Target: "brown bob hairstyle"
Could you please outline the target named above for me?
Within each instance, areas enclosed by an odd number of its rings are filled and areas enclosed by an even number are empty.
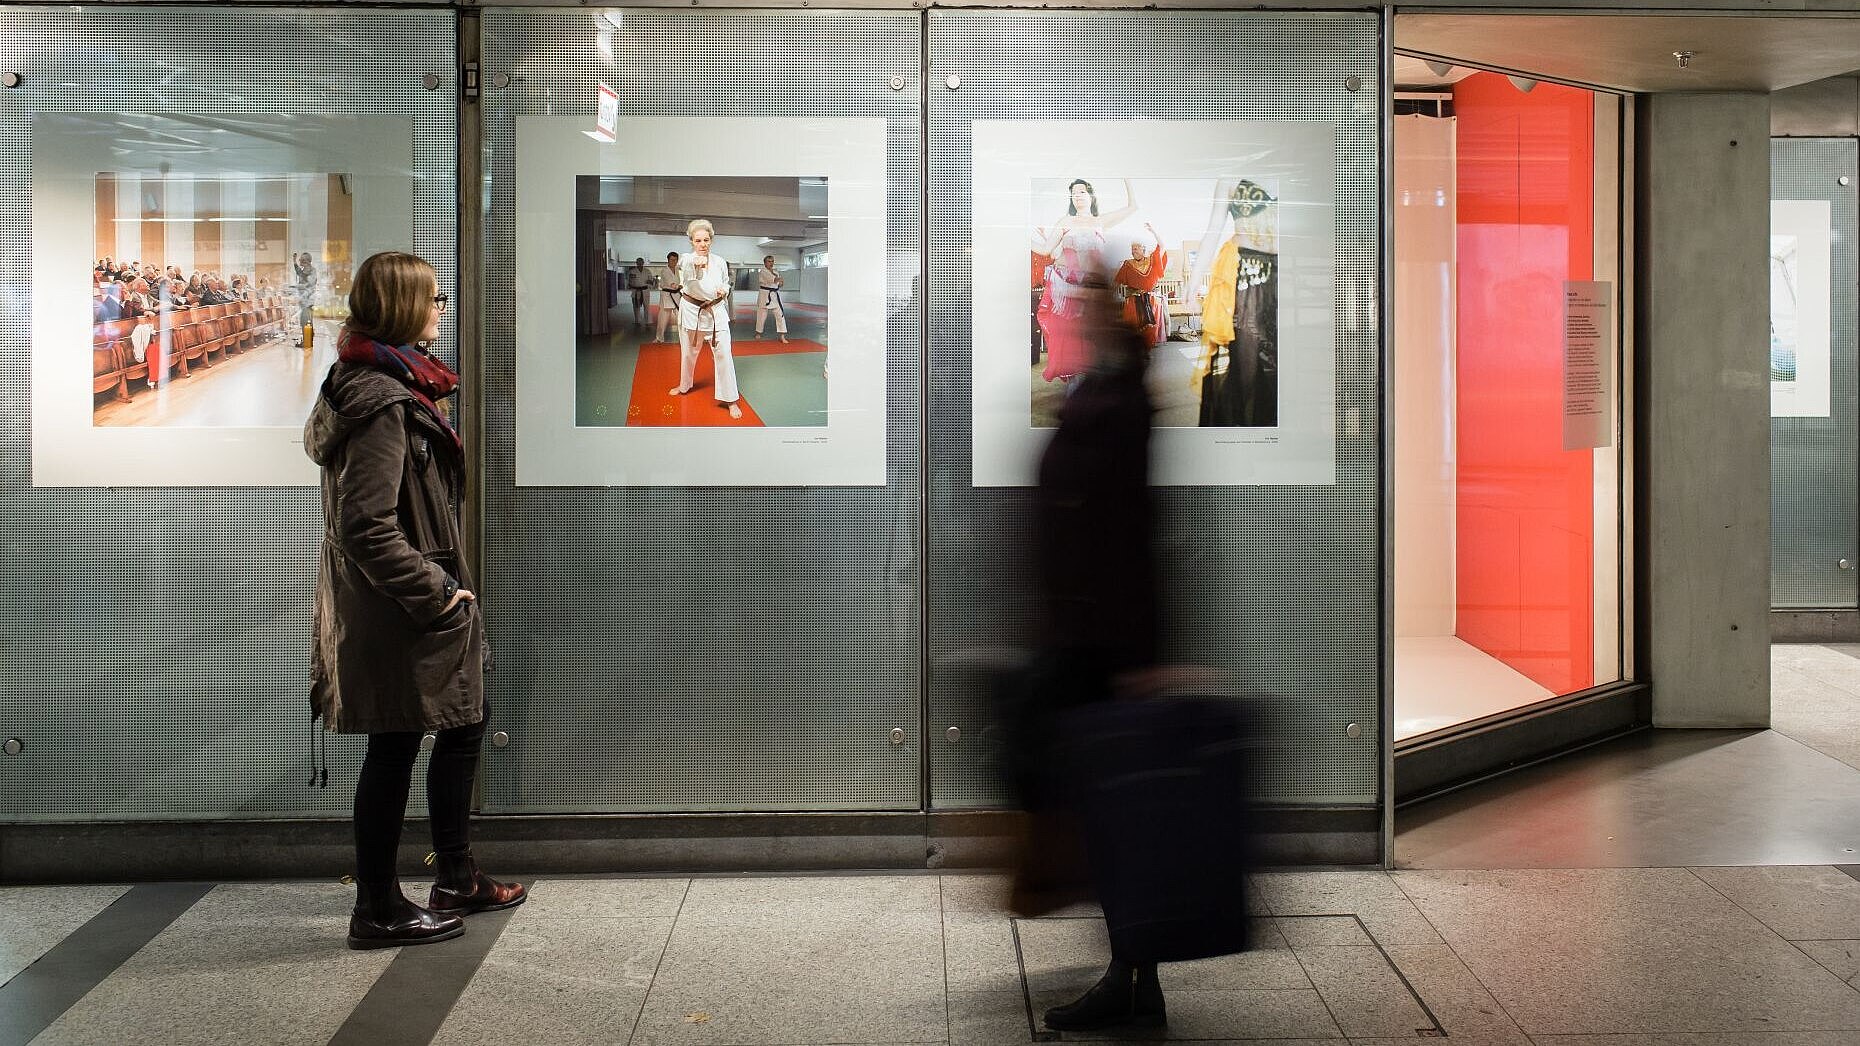
[[[426,327],[437,289],[436,272],[428,262],[413,254],[402,252],[381,252],[368,257],[356,271],[348,299],[350,316],[345,326],[352,332],[391,346],[404,346],[417,342]]]

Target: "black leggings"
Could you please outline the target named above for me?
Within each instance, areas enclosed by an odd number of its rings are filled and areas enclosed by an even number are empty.
[[[396,878],[396,860],[412,775],[422,736],[419,732],[370,733],[355,796],[354,823],[358,881],[382,882]],[[469,815],[486,718],[475,724],[439,730],[426,775],[428,802],[434,851],[453,855],[469,848]]]

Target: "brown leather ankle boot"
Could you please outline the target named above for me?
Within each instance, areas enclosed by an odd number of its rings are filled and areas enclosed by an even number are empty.
[[[437,913],[421,907],[406,899],[396,878],[382,882],[357,882],[357,901],[350,921],[347,943],[350,948],[360,950],[439,942],[461,936],[465,929],[462,919],[457,916]]]
[[[469,849],[453,854],[439,853],[435,855],[436,879],[429,898],[429,907],[436,912],[451,913],[462,916],[479,912],[509,909],[523,903],[527,897],[526,887],[518,884],[500,882],[480,872]]]

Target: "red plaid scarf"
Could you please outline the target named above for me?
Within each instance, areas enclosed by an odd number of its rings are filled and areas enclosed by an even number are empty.
[[[462,455],[462,439],[438,402],[456,392],[460,381],[459,376],[438,359],[413,346],[392,347],[345,328],[338,342],[339,358],[344,361],[381,370],[400,381],[420,404],[436,419],[451,438],[454,448]]]

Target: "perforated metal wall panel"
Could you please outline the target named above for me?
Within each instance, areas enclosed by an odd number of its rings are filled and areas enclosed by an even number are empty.
[[[1379,789],[1378,268],[1379,22],[1368,14],[1325,14],[938,10],[929,13],[930,101],[930,721],[934,731],[957,725],[969,740],[932,748],[932,803],[941,808],[1004,802],[994,768],[999,728],[974,667],[1026,635],[1033,578],[1025,548],[1030,522],[1028,491],[971,488],[970,125],[975,119],[1215,119],[1329,122],[1335,128],[1335,239],[1336,479],[1335,486],[1174,488],[1159,490],[1169,654],[1176,659],[1230,669],[1243,689],[1281,695],[1266,727],[1291,756],[1270,766],[1265,797],[1292,804],[1374,803]]]
[[[0,735],[25,740],[23,755],[0,758],[0,820],[213,818],[342,813],[348,809],[361,750],[355,738],[331,738],[329,790],[309,790],[308,660],[311,601],[321,525],[314,488],[33,488],[30,389],[33,261],[32,124],[41,113],[180,114],[266,124],[288,137],[293,114],[384,114],[411,119],[415,250],[436,264],[442,288],[451,289],[456,266],[456,156],[455,18],[446,11],[67,6],[0,8],[0,69],[21,73],[22,85],[0,94],[0,442]],[[421,84],[429,72],[440,79],[436,91]]]
[[[1860,575],[1860,505],[1855,484],[1860,481],[1860,371],[1856,362],[1860,318],[1860,228],[1856,224],[1856,183],[1860,181],[1860,145],[1852,139],[1777,139],[1772,140],[1772,200],[1828,200],[1831,213],[1830,415],[1826,417],[1778,417],[1772,419],[1772,601],[1779,608],[1855,608],[1856,577]]]
[[[483,807],[506,812],[914,809],[921,801],[920,423],[921,323],[915,280],[921,208],[920,22],[914,13],[625,10],[618,28],[598,11],[490,9],[483,16],[488,188],[485,272],[490,301],[515,284],[516,134],[522,116],[582,114],[593,127],[599,80],[618,89],[620,118],[685,112],[695,97],[715,116],[882,117],[888,121],[887,470],[884,488],[544,488],[515,486],[515,328],[510,308],[486,313],[485,607],[498,667],[491,680],[494,728],[509,731],[511,744],[488,752]],[[731,142],[654,142],[653,149],[731,148]]]

